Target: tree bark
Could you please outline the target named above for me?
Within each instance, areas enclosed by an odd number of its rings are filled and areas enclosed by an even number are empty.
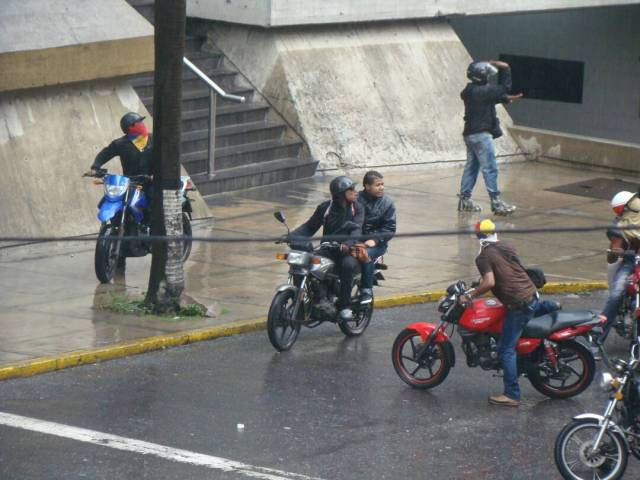
[[[185,38],[186,10],[186,0],[155,0],[155,59],[153,116],[154,122],[153,168],[154,178],[152,209],[152,235],[179,236],[183,234],[181,209],[182,199],[180,192],[180,161],[182,70]],[[179,308],[179,300],[184,287],[184,277],[182,259],[182,241],[154,242],[152,252],[152,261],[146,302],[154,305],[155,312],[176,312]]]

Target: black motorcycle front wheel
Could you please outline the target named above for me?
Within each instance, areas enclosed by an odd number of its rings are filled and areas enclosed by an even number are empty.
[[[565,426],[556,439],[554,451],[554,457],[556,465],[563,478],[567,480],[589,480],[593,479],[608,480],[616,480],[622,478],[627,467],[628,455],[624,440],[617,432],[606,430],[597,449],[592,450],[600,429],[598,422],[594,419],[585,419],[583,420],[574,420]]]
[[[583,391],[592,383],[596,370],[594,357],[586,347],[575,341],[569,340],[558,344],[556,350],[557,366],[553,364],[546,356],[529,368],[528,377],[533,387],[541,393],[552,398],[569,398],[579,394]]]
[[[285,290],[276,294],[273,299],[269,311],[267,321],[267,326],[268,338],[275,349],[279,351],[285,351],[290,349],[296,341],[301,327],[300,323],[293,320],[292,316],[295,303],[295,292],[292,290]]]
[[[94,260],[95,272],[98,279],[102,284],[111,282],[114,276],[118,258],[115,252],[117,241],[118,232],[116,227],[110,224],[106,224],[101,227],[96,245]]]
[[[425,345],[419,333],[412,329],[405,329],[397,336],[392,348],[392,361],[395,371],[403,381],[414,388],[425,389],[436,387],[444,381],[450,372],[451,362],[449,350],[451,347],[451,343],[431,343],[418,359],[418,355]]]

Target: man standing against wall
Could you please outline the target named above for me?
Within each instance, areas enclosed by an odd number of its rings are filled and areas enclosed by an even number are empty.
[[[481,207],[470,199],[480,170],[482,171],[485,184],[491,200],[491,209],[495,215],[508,215],[514,212],[516,207],[502,200],[497,182],[498,171],[493,139],[501,136],[495,105],[499,103],[508,103],[523,96],[521,95],[508,95],[512,85],[510,68],[507,63],[499,61],[472,62],[467,69],[467,76],[471,81],[460,94],[465,106],[465,124],[463,135],[467,151],[467,160],[461,181],[461,188],[459,196],[458,211],[481,212]],[[498,73],[497,85],[491,84],[488,79]]]

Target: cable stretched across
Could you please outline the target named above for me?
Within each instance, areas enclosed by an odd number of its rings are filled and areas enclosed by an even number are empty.
[[[221,237],[185,236],[125,236],[120,239],[125,242],[144,240],[156,242],[184,241],[189,239],[195,242],[216,243],[248,243],[275,242],[281,240],[283,236],[246,236]],[[624,227],[608,224],[603,224],[586,226],[511,228],[496,228],[497,234],[570,233],[576,233],[596,231],[603,231],[614,229],[622,231],[627,230],[639,230],[637,226]],[[81,236],[0,236],[0,243],[26,243],[75,242],[94,242],[98,240],[98,235],[85,235]],[[375,236],[380,239],[389,238],[412,238],[446,236],[472,235],[476,233],[472,227],[465,229],[448,229],[388,234],[380,233]],[[308,237],[298,237],[289,235],[289,240],[296,241],[317,241],[321,238],[325,241],[366,240],[372,235],[362,235],[358,237],[341,235],[331,235]]]

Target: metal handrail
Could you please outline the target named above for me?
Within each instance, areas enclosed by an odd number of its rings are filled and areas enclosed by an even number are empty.
[[[215,171],[215,138],[216,122],[217,96],[244,103],[246,100],[244,96],[231,95],[226,92],[197,67],[187,58],[183,56],[183,63],[203,81],[209,86],[209,126],[208,124],[209,133],[208,150],[207,175],[212,178]]]
[[[229,94],[226,92],[212,80],[186,57],[183,57],[183,63],[191,70],[212,89],[216,91],[222,97],[237,101],[241,103],[245,103],[246,99],[244,96],[240,96]]]

